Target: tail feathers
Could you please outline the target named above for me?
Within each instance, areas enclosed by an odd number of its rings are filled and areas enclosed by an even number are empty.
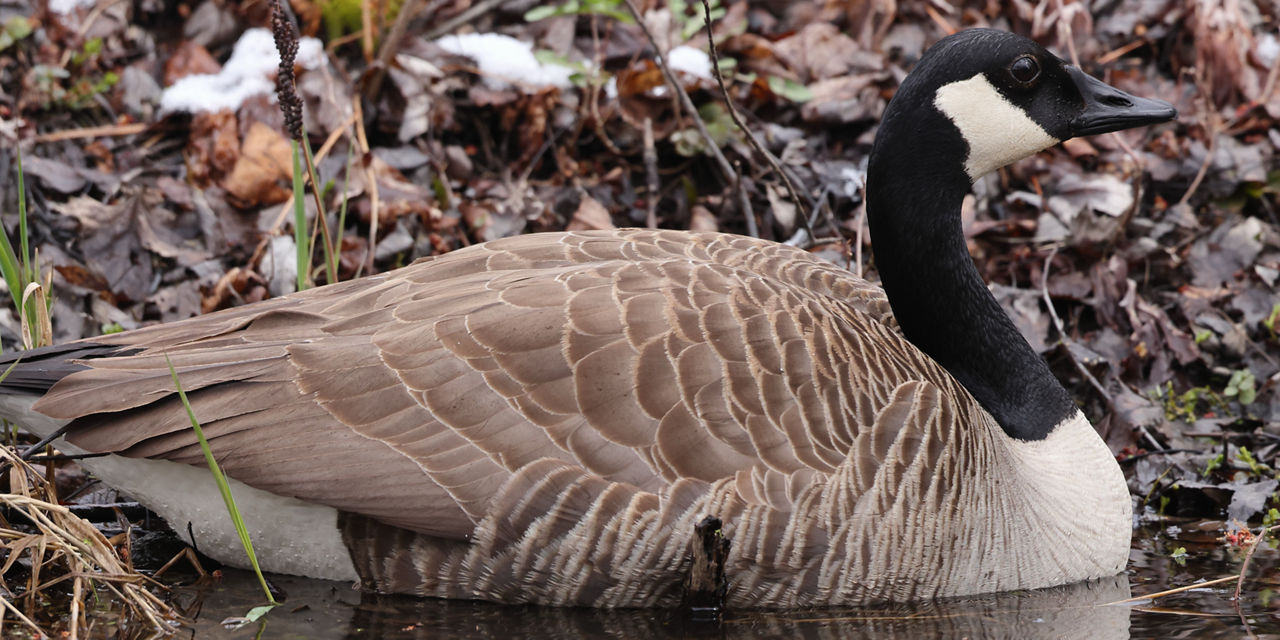
[[[59,381],[72,373],[89,368],[80,361],[88,359],[126,355],[138,351],[132,348],[93,342],[75,342],[67,344],[7,353],[0,356],[0,375],[9,371],[0,382],[0,394],[43,394]]]

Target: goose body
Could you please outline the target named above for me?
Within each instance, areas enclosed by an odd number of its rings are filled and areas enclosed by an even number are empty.
[[[697,522],[714,515],[732,543],[726,566],[729,607],[776,607],[861,604],[1042,587],[1117,574],[1127,560],[1132,516],[1125,482],[1109,450],[981,284],[959,234],[959,202],[973,177],[1067,137],[1168,120],[1169,105],[1128,96],[1073,70],[1028,39],[979,29],[943,40],[923,58],[890,105],[869,166],[869,214],[886,291],[796,248],[732,235],[649,230],[538,234],[498,240],[422,261],[390,273],[301,292],[219,313],[27,353],[0,389],[0,414],[43,434],[65,427],[65,450],[113,454],[84,462],[99,477],[151,506],[205,552],[233,565],[244,561],[170,381],[165,355],[171,359],[245,513],[264,569],[359,582],[369,589],[454,598],[610,607],[675,606],[690,565]],[[1027,122],[985,127],[973,102],[993,102]],[[1031,56],[1037,75],[1013,90],[1003,85],[1031,77],[1019,59]]]

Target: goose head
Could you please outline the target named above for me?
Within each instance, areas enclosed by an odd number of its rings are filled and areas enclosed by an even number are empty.
[[[1038,354],[1028,345],[987,289],[968,254],[960,220],[960,203],[976,179],[1000,167],[1072,137],[1109,132],[1166,121],[1177,115],[1167,102],[1133,96],[1090,77],[1027,38],[1001,31],[974,29],[948,36],[930,48],[903,82],[886,109],[868,163],[867,212],[876,264],[883,286],[905,337],[954,375],[1011,437],[1021,440],[1042,440],[1059,424],[1075,417],[1079,411]]]
[[[1168,102],[1134,96],[1095,79],[1023,36],[990,29],[971,29],[946,37],[930,48],[898,90],[886,113],[884,125],[892,130],[903,115],[929,114],[917,123],[931,125],[933,135],[964,143],[963,170],[969,181],[1070,138],[1110,132],[1167,121],[1176,117],[1176,111]]]

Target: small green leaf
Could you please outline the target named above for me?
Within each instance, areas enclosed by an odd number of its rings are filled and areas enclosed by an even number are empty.
[[[15,40],[20,40],[30,35],[33,31],[31,23],[25,16],[14,16],[5,21],[4,27],[4,31]]]
[[[1200,329],[1195,332],[1194,340],[1195,344],[1199,345],[1213,336],[1213,332],[1207,329]]]
[[[268,604],[252,608],[246,613],[245,618],[252,622],[254,622],[260,619],[278,605],[274,604]]]
[[[1235,397],[1243,405],[1252,404],[1256,399],[1256,380],[1252,372],[1242,369],[1233,372],[1223,393],[1224,396],[1231,397]]]
[[[1224,454],[1219,453],[1208,461],[1205,468],[1202,473],[1202,477],[1207,477],[1215,470],[1222,466],[1224,459]]]
[[[576,6],[577,2],[571,2],[564,5],[558,5],[552,6],[544,5],[536,7],[526,12],[523,17],[526,22],[534,22],[570,13],[576,13]],[[575,10],[566,10],[569,4],[575,5]]]
[[[775,76],[768,76],[769,89],[774,93],[793,102],[800,103],[807,102],[813,98],[812,91],[806,86],[787,79]]]
[[[1263,324],[1270,332],[1273,338],[1277,335],[1276,330],[1277,320],[1280,319],[1280,303],[1276,303],[1267,318],[1263,320]]]
[[[1280,522],[1280,511],[1275,508],[1270,508],[1263,518],[1263,525],[1269,527],[1274,525]]]

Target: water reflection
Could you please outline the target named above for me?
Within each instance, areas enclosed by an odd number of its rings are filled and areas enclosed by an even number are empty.
[[[1108,605],[1130,597],[1130,584],[1135,594],[1147,594],[1238,573],[1244,552],[1218,540],[1226,523],[1160,520],[1135,531],[1129,572],[1113,579],[1039,591],[1001,594],[937,603],[879,609],[731,613],[721,624],[696,623],[664,611],[606,611],[509,606],[361,594],[344,584],[280,576],[273,578],[289,595],[286,604],[268,615],[265,623],[228,633],[218,623],[225,618],[242,615],[262,599],[255,580],[247,573],[227,569],[222,580],[203,589],[183,589],[178,598],[194,618],[190,638],[306,638],[316,640],[428,638],[450,640],[502,638],[872,638],[1180,638],[1280,638],[1280,551],[1262,544],[1250,563],[1249,576],[1240,603],[1233,603],[1234,582],[1190,590],[1157,600]]]
[[[217,624],[225,617],[240,615],[257,603],[256,585],[246,573],[228,570],[221,582],[205,590],[194,628],[195,637],[252,637],[261,631],[264,638],[447,638],[451,639],[528,638],[832,638],[943,637],[1045,639],[1089,638],[1099,640],[1129,638],[1130,608],[1109,604],[1129,597],[1128,579],[1122,577],[1052,589],[996,595],[930,604],[877,609],[731,613],[720,623],[693,621],[673,612],[641,610],[608,611],[538,607],[519,607],[389,596],[362,595],[343,584],[280,577],[277,584],[290,593],[286,604],[269,615],[262,630],[254,626],[229,634]]]

